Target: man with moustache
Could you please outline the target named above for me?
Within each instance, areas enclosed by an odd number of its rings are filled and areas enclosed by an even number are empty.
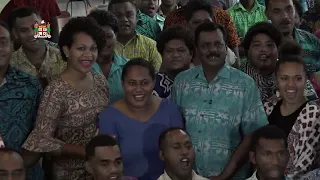
[[[211,178],[215,180],[234,179],[245,179],[250,168],[246,165],[243,166],[250,148],[251,138],[251,133],[255,130],[268,123],[262,104],[259,91],[254,80],[244,73],[229,66],[225,61],[227,53],[226,38],[226,32],[222,26],[211,22],[200,24],[195,33],[195,42],[202,66],[198,66],[180,73],[176,78],[173,85],[171,95],[173,100],[181,109],[186,121],[186,129],[190,133],[196,152],[196,164],[197,172],[202,176],[206,177],[213,176]]]
[[[249,156],[251,162],[256,168],[256,172],[249,178],[246,180],[290,180],[284,175],[285,169],[289,159],[289,154],[287,150],[287,142],[285,133],[276,126],[268,125],[261,128],[254,132],[252,138],[252,144]]]
[[[88,172],[93,176],[94,180],[137,180],[136,178],[130,177],[123,177],[123,163],[122,158],[120,153],[120,149],[114,137],[107,135],[101,135],[95,137],[90,141],[86,147],[86,158],[85,167]]]
[[[192,168],[195,161],[195,153],[192,144],[190,136],[186,131],[180,128],[170,128],[162,133],[159,137],[159,146],[160,150],[159,154],[161,159],[165,162],[165,172],[157,179],[160,180],[209,180],[196,174],[196,173]]]
[[[316,38],[313,34],[297,28],[295,28],[295,9],[294,5],[293,0],[266,0],[266,15],[273,25],[275,25],[284,36],[286,38],[293,39],[297,41],[302,47],[304,51],[304,60],[307,66],[308,76],[315,72],[320,71],[320,40]]]

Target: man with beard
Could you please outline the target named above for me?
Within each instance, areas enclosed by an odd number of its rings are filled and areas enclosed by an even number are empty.
[[[286,166],[288,162],[289,156],[287,149],[287,145],[286,136],[284,132],[276,126],[269,125],[259,129],[253,133],[252,140],[252,145],[251,149],[249,153],[249,157],[251,162],[257,169],[255,173],[249,178],[246,180],[289,180],[284,174]]]
[[[101,135],[95,137],[90,141],[86,147],[86,158],[85,167],[88,172],[93,176],[94,180],[137,180],[136,178],[128,177],[123,177],[123,165],[122,158],[120,153],[120,149],[114,137],[107,135]]]
[[[248,57],[248,61],[242,65],[241,69],[255,80],[260,91],[261,97],[263,103],[270,99],[272,97],[276,95],[276,80],[275,73],[276,65],[278,57],[278,48],[281,43],[283,38],[282,34],[276,27],[271,24],[267,22],[260,22],[251,27],[247,33],[244,39],[243,45],[247,56]],[[311,81],[307,81],[305,92],[309,100],[313,100],[317,99],[317,95],[310,82]]]
[[[164,161],[165,165],[165,172],[157,179],[160,180],[209,180],[196,174],[196,172],[192,170],[195,159],[195,153],[192,144],[190,136],[186,131],[180,128],[170,128],[162,133],[159,137],[160,158]]]
[[[159,36],[157,43],[157,48],[162,56],[162,63],[160,71],[156,74],[156,81],[154,89],[153,94],[162,98],[166,98],[170,96],[171,90],[175,77],[181,72],[185,70],[189,69],[194,52],[194,43],[192,34],[185,27],[181,25],[177,25],[169,28],[163,31]]]
[[[320,40],[316,38],[313,34],[297,28],[295,28],[295,8],[292,0],[266,0],[266,15],[275,27],[283,34],[285,38],[293,39],[297,41],[297,43],[301,45],[304,51],[303,57],[306,64],[307,65],[308,75],[310,75],[315,72],[320,71]]]
[[[228,65],[225,60],[227,54],[226,35],[224,28],[220,25],[209,22],[200,25],[195,32],[195,40],[196,48],[200,58],[202,66],[195,67],[180,73],[176,78],[173,85],[171,95],[173,100],[182,110],[186,123],[186,128],[192,138],[196,152],[196,164],[197,172],[202,176],[206,177],[213,176],[212,179],[216,179],[220,180],[225,179],[245,179],[249,170],[248,165],[244,165],[250,147],[251,139],[251,133],[255,130],[268,123],[262,104],[259,91],[254,80],[244,73]]]

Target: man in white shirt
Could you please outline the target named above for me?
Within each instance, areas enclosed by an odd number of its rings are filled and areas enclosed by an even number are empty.
[[[287,139],[285,134],[282,130],[275,126],[271,125],[267,125],[255,131],[252,136],[252,144],[251,149],[249,153],[249,157],[252,164],[254,164],[257,170],[251,177],[246,180],[266,180],[270,179],[275,180],[289,180],[285,175],[285,169],[289,159],[289,154],[287,150]]]
[[[165,163],[165,170],[163,174],[157,180],[173,180],[171,179],[180,180],[209,180],[200,176],[195,173],[192,168],[194,165],[195,158],[195,154],[189,134],[184,130],[180,128],[170,128],[161,134],[159,138],[160,157]]]

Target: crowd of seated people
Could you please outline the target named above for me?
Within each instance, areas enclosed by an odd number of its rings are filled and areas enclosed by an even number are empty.
[[[10,0],[1,10],[0,19],[0,179],[33,180],[233,180],[320,180],[320,70],[320,35],[320,0],[135,0],[110,0],[106,9],[93,8],[87,16],[73,17],[59,30],[57,17],[61,14],[56,0],[41,1],[37,0]],[[52,36],[48,39],[35,36],[37,23],[49,22],[51,27],[46,29]]]

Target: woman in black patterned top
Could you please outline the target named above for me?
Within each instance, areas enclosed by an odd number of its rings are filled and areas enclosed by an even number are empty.
[[[181,25],[177,25],[169,28],[165,30],[161,33],[157,42],[157,48],[159,52],[162,56],[162,63],[160,71],[156,74],[156,81],[154,89],[153,94],[162,98],[166,98],[170,96],[171,90],[172,85],[176,75],[185,70],[189,69],[194,52],[194,43],[192,33],[188,31],[185,27]]]
[[[290,179],[304,179],[301,176],[315,168],[317,164],[317,159],[319,156],[318,149],[319,151],[320,129],[320,108],[316,103],[309,101],[305,95],[304,89],[307,81],[307,69],[302,54],[302,47],[294,41],[289,42],[285,42],[282,46],[279,53],[279,60],[276,67],[276,82],[280,95],[280,99],[267,102],[264,104],[267,115],[270,124],[275,125],[284,130],[287,136],[288,150],[290,154],[290,158],[287,167],[286,173]]]

